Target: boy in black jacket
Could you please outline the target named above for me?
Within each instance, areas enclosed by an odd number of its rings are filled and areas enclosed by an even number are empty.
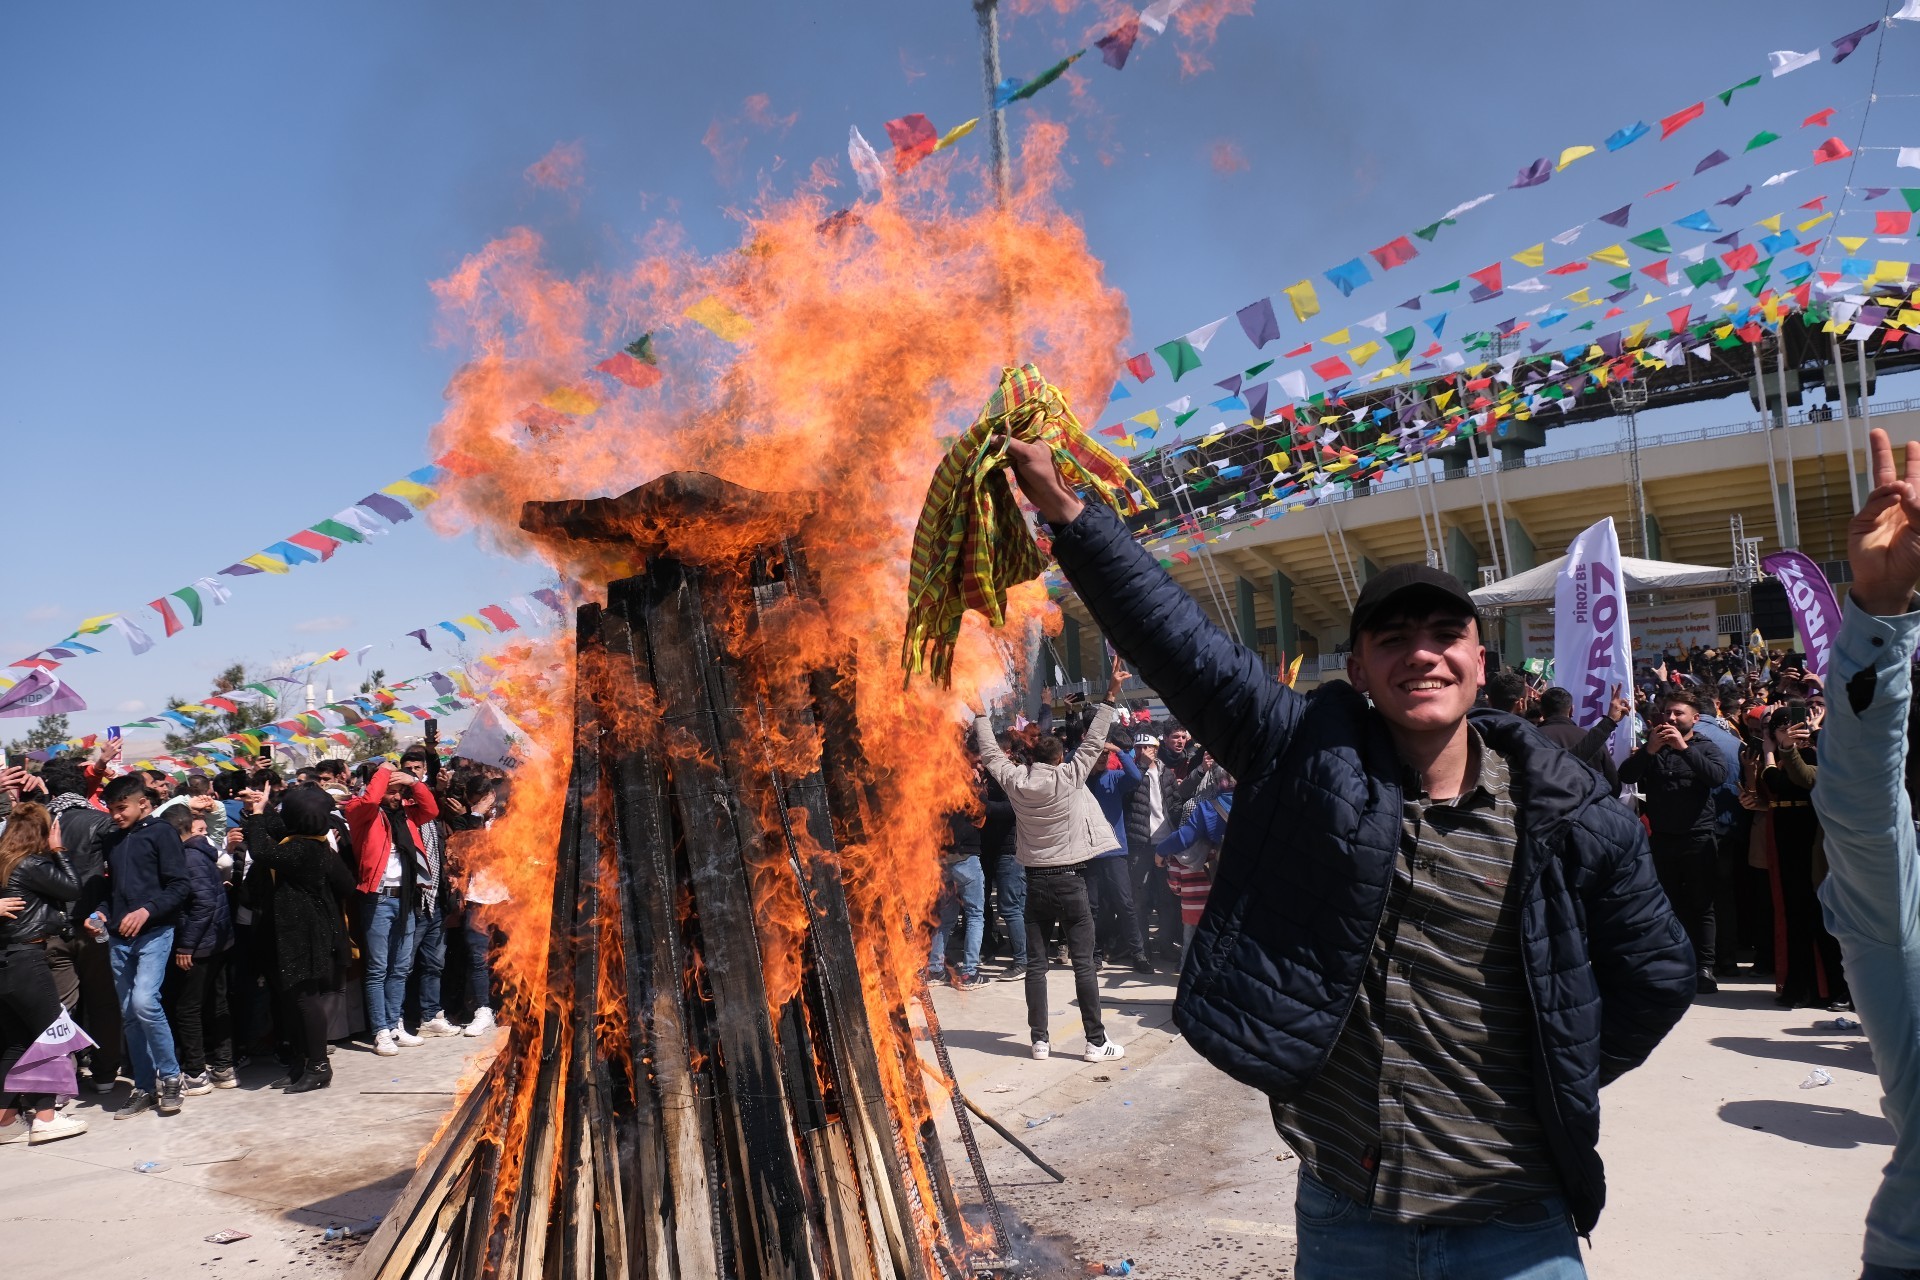
[[[189,902],[176,925],[172,963],[164,983],[163,1000],[172,1027],[186,1096],[206,1095],[216,1088],[238,1087],[232,1060],[232,1027],[228,997],[227,952],[233,940],[226,884],[203,816],[184,807],[174,807],[162,815],[183,839],[187,872],[192,888]]]
[[[183,1088],[173,1037],[159,994],[172,953],[175,919],[192,895],[182,842],[172,825],[151,816],[154,803],[144,778],[130,774],[113,780],[102,793],[115,827],[102,841],[108,874],[88,902],[88,926],[97,938],[107,940],[115,985],[120,1000],[125,1046],[135,1087],[115,1118],[128,1118],[156,1108],[167,1116],[179,1111]]]

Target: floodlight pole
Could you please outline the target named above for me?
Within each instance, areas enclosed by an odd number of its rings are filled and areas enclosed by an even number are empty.
[[[1609,397],[1617,415],[1624,422],[1627,439],[1631,511],[1633,534],[1630,544],[1633,555],[1651,559],[1647,542],[1647,519],[1641,469],[1637,428],[1637,413],[1648,401],[1648,388],[1642,381],[1616,381],[1609,385]]]
[[[1004,208],[1008,203],[1010,187],[1010,157],[1004,110],[996,106],[998,87],[1002,79],[997,18],[997,0],[972,0],[981,35],[986,112],[984,122],[988,129],[990,162],[997,206]]]

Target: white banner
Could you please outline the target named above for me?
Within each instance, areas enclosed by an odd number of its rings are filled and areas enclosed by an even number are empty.
[[[1574,719],[1583,726],[1592,726],[1607,710],[1613,689],[1632,690],[1632,671],[1628,618],[1616,530],[1610,516],[1583,531],[1572,543],[1556,585],[1555,614],[1562,624],[1557,628],[1554,647],[1556,683],[1569,690],[1575,700]],[[1623,759],[1632,748],[1631,719],[1623,719],[1609,743],[1615,759]]]
[[[1720,644],[1717,604],[1712,600],[1683,603],[1639,606],[1634,613],[1630,630],[1632,652],[1636,663],[1645,664],[1656,661],[1663,651],[1684,653],[1694,646],[1715,647]],[[1553,614],[1541,612],[1524,615],[1521,658],[1546,658],[1555,656],[1555,627]]]

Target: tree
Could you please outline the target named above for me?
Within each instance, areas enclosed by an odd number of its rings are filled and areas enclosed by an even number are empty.
[[[163,746],[166,752],[175,755],[188,755],[194,745],[211,739],[255,728],[279,718],[277,699],[256,703],[239,703],[235,712],[214,711],[190,714],[194,725],[166,735]],[[234,662],[214,679],[212,692],[215,696],[244,688],[251,680],[244,662]],[[178,697],[170,697],[168,703],[169,710],[195,704]]]
[[[9,755],[17,755],[36,750],[45,750],[64,742],[71,736],[67,714],[54,714],[40,717],[24,738],[8,741],[5,749]]]

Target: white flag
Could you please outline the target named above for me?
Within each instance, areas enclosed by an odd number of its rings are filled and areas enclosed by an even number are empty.
[[[1920,147],[1900,147],[1898,150],[1897,167],[1903,167],[1920,169]],[[1920,0],[1914,0],[1915,3],[1920,3]]]
[[[1580,224],[1551,238],[1553,242],[1564,247],[1573,244],[1579,237],[1584,228],[1584,224]]]
[[[1188,1],[1186,0],[1155,0],[1140,14],[1140,24],[1156,34],[1163,34],[1169,18]]]
[[[1295,401],[1307,399],[1307,386],[1305,372],[1296,369],[1283,373],[1275,380],[1288,399]]]
[[[1571,545],[1556,584],[1554,652],[1556,679],[1575,699],[1574,720],[1591,728],[1607,712],[1614,689],[1628,695],[1633,687],[1628,614],[1616,531],[1611,517],[1606,517],[1580,534]],[[1633,749],[1631,719],[1623,719],[1609,740],[1614,759],[1621,760]]]
[[[1821,50],[1817,48],[1811,52],[1803,53],[1787,50],[1773,52],[1768,55],[1773,77],[1778,77],[1811,64],[1821,58]]]
[[[482,703],[460,738],[456,748],[456,755],[498,768],[510,770],[529,758],[543,758],[547,753],[514,722],[491,703]]]
[[[875,151],[856,126],[852,126],[849,133],[849,159],[864,197],[871,197],[880,191],[885,181],[885,168]]]
[[[1222,318],[1188,333],[1184,336],[1196,352],[1204,352],[1217,332],[1225,322],[1227,317]]]
[[[1494,198],[1494,193],[1487,193],[1461,204],[1457,205],[1442,215],[1443,220],[1454,218],[1477,207]]]
[[[123,614],[110,620],[108,625],[121,632],[128,641],[133,656],[142,655],[153,647],[153,641],[147,633]]]
[[[1907,0],[1900,10],[1890,15],[1891,20],[1920,21],[1920,0]]]
[[[1797,174],[1800,170],[1796,169],[1776,174],[1763,181],[1763,187],[1769,187],[1781,184]]]
[[[216,579],[210,576],[196,579],[192,585],[200,592],[210,597],[217,604],[226,604],[230,599],[231,592]]]

